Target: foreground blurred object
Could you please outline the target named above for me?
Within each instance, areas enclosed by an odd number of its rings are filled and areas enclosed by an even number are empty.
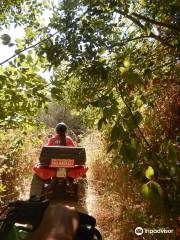
[[[77,212],[74,208],[70,208],[66,206],[59,204],[51,205],[47,199],[39,198],[33,198],[27,201],[19,201],[13,202],[9,204],[8,209],[7,215],[5,219],[1,220],[0,237],[1,240],[42,240],[83,240],[83,239],[90,240],[95,240],[93,239],[101,240],[102,238],[100,233],[95,227],[96,221],[93,217],[83,213]],[[28,227],[20,225],[18,224],[28,224]]]

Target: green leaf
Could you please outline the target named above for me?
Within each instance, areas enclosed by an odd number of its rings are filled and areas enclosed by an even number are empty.
[[[129,68],[130,64],[130,61],[127,59],[125,59],[123,63],[126,68]]]
[[[31,39],[32,38],[36,35],[31,27],[28,27],[25,29],[26,37]]]
[[[6,186],[1,183],[0,184],[0,193],[4,191],[6,191]],[[3,169],[2,167],[1,169]]]
[[[111,134],[111,138],[110,136],[111,141],[115,141],[119,139],[124,139],[125,135],[125,132],[122,126],[120,125],[115,125],[112,129]]]
[[[126,73],[127,69],[128,68],[122,67],[120,67],[119,70],[122,75],[125,73]]]
[[[141,5],[145,5],[146,3],[146,1],[144,0],[140,0]]]
[[[160,202],[162,200],[163,192],[162,188],[161,188],[160,184],[156,183],[158,182],[153,181],[149,181],[148,183],[142,185],[141,192],[142,193],[144,197],[148,198],[151,202]]]
[[[106,62],[106,58],[101,57],[97,60],[101,63],[102,63]]]
[[[26,58],[24,54],[23,55],[22,53],[18,55],[19,62],[23,62],[25,59]]]
[[[132,163],[136,160],[138,152],[137,149],[135,149],[132,145],[131,147],[131,142],[129,145],[128,143],[123,143],[120,149],[120,153],[122,156],[125,162],[126,161],[128,163]],[[125,138],[125,141],[124,142],[127,140]]]
[[[154,170],[150,165],[145,172],[145,174],[146,178],[151,179],[154,175]]]
[[[135,102],[136,107],[139,108],[143,105],[143,103],[142,99],[138,97]]]
[[[51,94],[53,97],[59,94],[60,92],[60,90],[58,88],[54,87],[52,87],[51,92]]]
[[[5,45],[9,45],[11,40],[11,37],[7,34],[3,34],[2,36],[1,34],[2,43]]]
[[[13,226],[10,231],[8,235],[7,240],[18,240],[23,238],[23,240],[25,236],[26,237],[28,233],[24,231],[20,231],[16,226]]]
[[[16,49],[15,52],[15,54],[17,54],[21,53],[21,49]]]
[[[16,38],[15,41],[18,48],[20,49],[24,47],[24,40],[19,38]]]
[[[143,195],[144,196],[147,198],[148,198],[150,194],[150,190],[147,184],[143,184],[142,187],[141,192]]]
[[[168,158],[173,161],[176,161],[177,159],[177,153],[175,148],[173,144],[171,143],[169,143],[168,146]]]
[[[105,124],[107,124],[107,122],[105,118],[104,117],[102,118],[98,121],[98,130],[102,129],[102,126]]]
[[[111,141],[113,141],[117,140],[119,136],[117,135],[119,135],[118,132],[118,127],[115,125],[112,130],[111,133],[111,138],[110,136]]]
[[[112,59],[113,58],[117,58],[118,54],[113,52],[111,54]]]
[[[102,55],[106,53],[107,50],[105,48],[101,48],[103,49],[100,49],[99,53]]]
[[[145,77],[150,79],[152,75],[152,70],[148,68],[144,70],[144,77]]]
[[[131,116],[130,115],[128,119],[124,119],[124,123],[127,129],[128,130],[132,131],[133,130],[136,128],[137,128],[136,120],[135,117]]]
[[[160,184],[155,181],[151,181],[151,188],[152,192],[158,196],[158,195],[161,196],[163,195],[163,191],[160,185]]]
[[[127,75],[126,79],[127,79],[128,84],[136,86],[134,85],[138,85],[142,83],[142,82],[138,74],[133,72],[129,72]]]
[[[152,26],[148,23],[146,23],[145,26],[146,31],[148,36],[150,36],[151,32],[151,30]]]
[[[12,43],[9,43],[8,46],[10,47],[12,47],[16,44]]]

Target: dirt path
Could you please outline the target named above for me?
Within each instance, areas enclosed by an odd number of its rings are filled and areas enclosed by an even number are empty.
[[[82,202],[78,202],[72,199],[64,198],[61,196],[56,196],[50,201],[53,203],[60,202],[64,205],[74,206],[78,210],[89,214],[95,217],[97,221],[97,226],[100,231],[104,237],[104,240],[122,240],[127,239],[122,236],[122,226],[119,225],[119,219],[121,215],[122,209],[122,199],[117,193],[111,194],[111,190],[108,189],[112,183],[111,184],[111,179],[107,178],[106,174],[112,174],[112,172],[108,173],[108,169],[102,165],[98,164],[98,160],[101,159],[104,165],[104,161],[103,154],[105,157],[105,151],[102,155],[102,142],[99,135],[98,137],[96,132],[95,134],[91,134],[83,140],[82,146],[85,147],[87,156],[87,165],[89,169],[87,174],[87,178],[88,186],[85,197]],[[28,199],[29,195],[30,183],[30,179],[28,179],[26,185],[25,195],[24,192],[21,196],[21,199]],[[107,196],[108,190],[110,194]]]

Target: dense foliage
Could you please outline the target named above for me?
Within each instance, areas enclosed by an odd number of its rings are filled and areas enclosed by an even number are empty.
[[[96,118],[99,118],[98,128],[107,132],[108,150],[114,152],[114,164],[128,164],[132,174],[140,179],[143,183],[142,192],[152,203],[158,205],[158,211],[162,211],[174,217],[179,214],[180,198],[179,192],[180,172],[176,140],[179,133],[179,90],[178,86],[179,68],[177,62],[179,58],[179,45],[180,41],[178,12],[180,7],[178,1],[129,1],[81,1],[75,2],[65,1],[55,11],[49,26],[57,31],[53,41],[48,41],[42,48],[52,66],[59,67],[56,76],[52,82],[54,87],[51,89],[52,95],[58,99],[67,98],[77,109],[94,108],[99,110]],[[169,109],[170,118],[165,115]]]
[[[39,26],[40,26],[38,22],[40,17],[42,17],[42,14],[45,9],[49,6],[50,2],[49,0],[38,1],[34,0],[2,0],[0,3],[0,29],[4,29],[8,27],[12,24],[16,26],[18,26],[26,24],[30,26],[35,25],[35,24]]]
[[[44,7],[43,2],[33,1],[1,1],[2,9],[1,7],[0,18],[3,18],[2,25],[2,33],[0,37],[2,43],[7,50],[8,48],[14,49],[14,55],[11,57],[4,57],[4,61],[0,63],[0,112],[0,128],[9,128],[16,127],[23,124],[30,123],[37,123],[37,119],[36,117],[40,108],[46,107],[47,95],[47,91],[48,83],[41,77],[40,73],[46,64],[44,57],[38,58],[31,49],[36,45],[32,47],[28,45],[34,44],[34,40],[44,31],[44,24],[42,21],[42,14]],[[6,28],[6,22],[13,30],[13,27],[21,26],[20,30],[24,32],[24,39],[19,38],[13,39]]]

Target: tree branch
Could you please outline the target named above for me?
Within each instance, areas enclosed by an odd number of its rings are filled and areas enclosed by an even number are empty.
[[[152,146],[150,144],[147,140],[140,128],[138,124],[137,125],[136,120],[132,111],[129,105],[124,98],[120,87],[118,87],[120,92],[120,95],[122,100],[132,117],[141,136],[141,137],[144,141],[147,147],[146,150],[152,150]],[[155,155],[154,156],[158,162],[159,161],[162,164],[165,170],[167,170],[167,168],[164,162],[159,160],[159,157],[157,153],[155,152],[151,152]],[[171,179],[171,180],[176,187],[177,185],[177,184],[173,177],[172,176],[170,172],[171,171],[168,171],[168,175]],[[146,146],[143,143],[144,147]]]
[[[139,19],[141,19],[147,22],[160,26],[171,29],[172,30],[179,33],[180,32],[180,28],[178,27],[173,26],[173,25],[162,22],[159,22],[155,20],[147,18],[147,17],[141,15],[136,13],[133,13],[131,14]]]
[[[122,100],[128,110],[132,117],[141,136],[144,141],[149,149],[151,149],[151,146],[145,137],[139,126],[136,122],[136,120],[132,111],[130,107],[126,101],[125,100],[122,93],[121,89],[119,88],[120,93],[121,97]]]
[[[20,54],[32,48],[34,48],[39,45],[42,44],[42,43],[47,41],[57,34],[59,31],[56,32],[48,37],[34,44],[19,51],[17,51],[19,52],[15,54],[8,58],[2,62],[1,61],[0,66],[9,61]]]
[[[139,27],[145,31],[146,33],[146,29],[144,25],[136,18],[120,10],[117,10],[119,13],[133,22]],[[159,36],[158,36],[151,32],[149,36],[150,37],[155,39],[163,44],[163,45],[168,47],[174,51],[176,51],[177,50],[175,46],[172,45],[163,39]]]
[[[120,43],[115,45],[115,44],[111,46],[114,47],[119,46],[127,43],[133,41],[141,39],[150,38],[150,36],[145,35],[143,36],[144,35],[133,38],[128,38],[124,41],[120,42]]]
[[[34,48],[39,45],[47,41],[60,32],[60,30],[57,31],[53,34],[52,34],[48,37],[32,45],[21,50],[17,53],[13,55],[7,59],[0,63],[0,66],[9,61],[23,52],[24,52],[30,49]],[[72,26],[78,22],[79,20],[83,18],[88,11],[88,8],[80,17],[76,19],[76,21],[68,25],[67,28],[71,27]]]

